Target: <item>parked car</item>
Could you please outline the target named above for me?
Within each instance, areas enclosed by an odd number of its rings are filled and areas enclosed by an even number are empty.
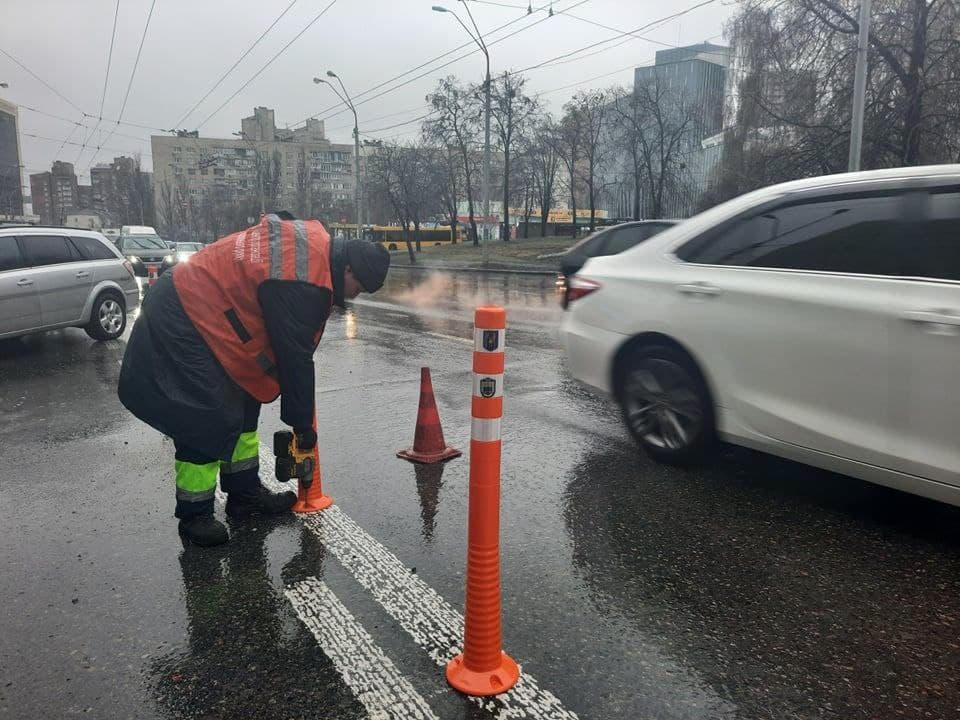
[[[139,291],[131,263],[100,233],[76,229],[34,227],[0,228],[0,339],[71,326],[81,327],[96,340],[109,340],[120,336],[125,328],[127,311],[138,303]]]
[[[763,189],[725,203],[680,224],[618,257],[591,259],[572,280],[562,332],[569,369],[578,379],[615,395],[633,437],[653,458],[681,462],[703,455],[716,438],[960,505],[960,192],[960,164],[865,172],[807,179]]]
[[[676,224],[677,220],[650,220],[624,223],[604,228],[586,237],[559,255],[560,270],[556,284],[561,297],[561,303],[565,308],[568,303],[567,293],[568,281],[590,258],[618,254],[637,245],[664,230]]]
[[[136,276],[147,278],[150,285],[154,284],[159,276],[164,259],[170,254],[170,250],[165,241],[154,232],[144,232],[153,229],[139,226],[125,226],[122,230],[116,244],[119,250],[131,261]],[[131,228],[137,232],[129,232]]]

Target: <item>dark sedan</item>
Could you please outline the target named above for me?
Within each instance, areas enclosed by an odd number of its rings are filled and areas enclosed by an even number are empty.
[[[628,222],[602,229],[586,237],[559,256],[560,268],[557,284],[563,306],[568,305],[568,288],[567,279],[579,271],[590,258],[617,254],[633,247],[662,231],[677,224],[677,220],[661,220],[655,220]]]

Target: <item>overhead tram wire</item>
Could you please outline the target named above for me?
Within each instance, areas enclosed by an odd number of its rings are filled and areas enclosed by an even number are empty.
[[[181,127],[186,120],[224,81],[236,68],[257,46],[273,29],[299,0],[293,0],[287,6],[260,35],[240,56],[233,64],[196,103],[175,123],[170,127],[177,129]]]
[[[712,4],[717,0],[704,0],[698,4],[678,12],[650,22],[631,31],[621,32],[616,36],[592,43],[580,48],[554,57],[515,71],[510,71],[512,75],[519,74],[550,65],[568,61],[571,55],[577,55],[583,52],[617,40],[624,35],[632,35],[654,26],[682,16],[707,5]]]
[[[468,47],[475,47],[472,41],[463,44],[441,54],[360,93],[353,98],[356,101],[396,81]],[[471,55],[479,51],[475,49],[406,82],[355,103],[358,105],[387,94],[413,81]],[[292,125],[294,127],[304,124],[311,119],[327,119],[346,112],[346,108],[340,109],[343,103],[336,103]],[[532,13],[528,13],[486,32],[486,37],[497,33],[525,19],[531,14],[537,14],[548,9],[552,6],[552,2],[533,9]],[[501,38],[491,41],[487,45],[493,45],[516,34],[515,32]],[[520,29],[525,30],[552,16],[547,14],[545,17]],[[582,0],[566,8],[571,9],[579,6],[590,0]]]
[[[110,132],[100,143],[97,148],[89,163],[89,167],[92,168],[101,149],[101,146],[106,144],[112,136],[121,134],[117,130],[124,114],[133,83],[139,63],[145,41],[157,0],[152,0],[134,63],[132,69],[118,118]]]
[[[96,129],[87,135],[74,162],[75,166],[78,162],[90,138],[99,126],[102,121],[102,116],[105,99],[112,62],[112,56],[115,43],[116,32],[118,16],[119,12],[120,0],[116,0],[115,13],[108,56],[108,61],[105,76],[97,124]]]
[[[242,91],[260,75],[295,42],[313,26],[338,0],[331,0],[303,29],[278,52],[215,110],[196,126],[197,131],[222,110]]]

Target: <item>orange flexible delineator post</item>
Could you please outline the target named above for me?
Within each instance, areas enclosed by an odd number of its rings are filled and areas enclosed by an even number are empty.
[[[421,367],[421,391],[413,447],[396,453],[398,457],[417,463],[429,464],[444,461],[460,456],[462,452],[446,445],[432,387],[432,382],[429,368]]]
[[[298,484],[298,498],[292,508],[292,512],[305,514],[321,511],[332,505],[333,501],[331,497],[323,494],[321,476],[318,445],[314,447],[314,465],[312,481],[307,488],[301,480]],[[313,422],[313,428],[315,432],[317,428],[316,413]]]
[[[488,696],[503,693],[513,687],[519,678],[519,667],[502,649],[500,568],[499,555],[500,471],[501,447],[500,425],[502,414],[505,327],[506,311],[501,307],[486,306],[475,309],[474,377],[470,462],[467,569],[465,615],[464,651],[449,662],[446,668],[447,681],[456,689],[469,695]]]

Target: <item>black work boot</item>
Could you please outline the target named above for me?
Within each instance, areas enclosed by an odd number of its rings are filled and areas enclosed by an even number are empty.
[[[179,523],[179,533],[193,544],[203,547],[217,546],[226,543],[229,538],[228,531],[224,524],[215,519],[212,514],[200,514],[185,519],[181,519]]]
[[[227,493],[226,512],[232,516],[257,513],[266,514],[280,514],[290,511],[297,498],[296,493],[289,491],[278,493],[273,493],[257,482],[255,486],[247,488],[238,488]]]

